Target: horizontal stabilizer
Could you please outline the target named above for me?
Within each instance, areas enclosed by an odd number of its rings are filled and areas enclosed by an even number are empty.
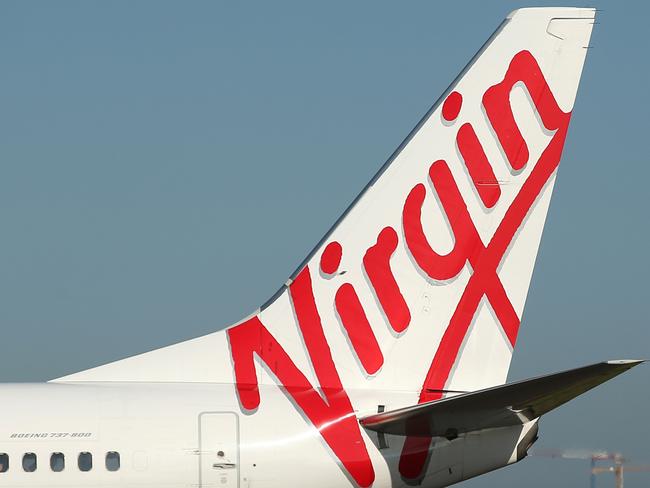
[[[444,399],[372,415],[361,419],[360,424],[367,429],[394,435],[432,437],[438,436],[449,437],[466,432],[525,423],[539,417],[587,391],[643,362],[639,360],[621,360],[605,362],[544,376],[459,395]]]

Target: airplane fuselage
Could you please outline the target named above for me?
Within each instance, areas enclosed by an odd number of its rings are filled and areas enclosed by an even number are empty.
[[[150,486],[175,488],[208,487],[238,488],[261,486],[268,488],[304,485],[327,488],[350,486],[350,481],[323,444],[318,430],[297,416],[287,396],[278,387],[262,386],[260,393],[264,401],[254,416],[243,413],[232,384],[114,383],[76,384],[10,384],[0,386],[3,420],[0,426],[0,453],[7,455],[8,469],[0,474],[0,486],[25,487],[115,487],[132,488]],[[432,455],[438,469],[427,474],[422,486],[442,486],[517,461],[526,451],[511,448],[522,436],[522,427],[509,427],[462,435],[453,440],[437,439]],[[406,485],[397,470],[402,445],[390,436],[380,437],[368,431],[364,437],[375,468],[375,487]],[[361,416],[378,412],[377,398],[381,398],[382,408],[395,408],[412,403],[415,392],[374,392],[370,390],[351,392],[360,408],[356,413]],[[529,428],[536,430],[534,421]]]

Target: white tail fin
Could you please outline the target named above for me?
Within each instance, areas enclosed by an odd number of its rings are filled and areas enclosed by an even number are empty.
[[[264,361],[278,364],[277,345],[281,346],[291,358],[302,357],[316,370],[313,380],[326,387],[341,383],[347,387],[418,390],[422,400],[438,398],[444,390],[473,390],[504,382],[514,346],[593,23],[593,9],[525,9],[514,12],[450,87],[278,294],[253,318],[228,331],[238,380],[246,380],[253,372],[251,349]]]
[[[402,390],[410,403],[439,399],[448,391],[476,390],[505,382],[592,28],[594,9],[547,8],[519,10],[511,14],[345,213],[276,296],[251,317],[223,331],[55,380],[60,381],[185,381],[230,383],[243,411],[255,412],[262,401],[260,385],[280,385],[300,414],[317,428],[325,443],[359,486],[371,486],[375,474],[355,413],[371,391]],[[405,479],[418,479],[422,474],[431,440],[415,437],[405,439],[398,469]]]
[[[316,389],[385,389],[417,392],[421,401],[440,398],[446,390],[473,390],[502,383],[506,377],[520,321],[593,24],[594,9],[544,8],[518,10],[510,15],[408,137],[282,289],[252,317],[222,332],[59,379],[63,381],[87,380],[190,381],[236,382],[243,405],[252,409],[259,400],[256,386],[259,382]],[[255,358],[266,365],[268,372],[256,366]]]

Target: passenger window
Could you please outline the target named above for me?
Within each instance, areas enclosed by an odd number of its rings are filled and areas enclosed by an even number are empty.
[[[65,466],[65,459],[64,454],[60,453],[61,452],[56,452],[51,455],[50,462],[50,467],[53,472],[60,472],[64,470]]]
[[[111,451],[106,454],[106,469],[109,471],[118,471],[120,468],[120,457],[119,452]]]
[[[8,454],[4,453],[0,453],[0,473],[3,473],[8,471],[9,467],[9,458]]]
[[[93,468],[93,463],[92,454],[89,452],[81,452],[78,457],[78,466],[80,471],[85,472],[89,471]]]
[[[26,472],[32,472],[36,471],[37,467],[37,458],[36,454],[32,453],[26,453],[23,457],[22,462],[23,470]]]

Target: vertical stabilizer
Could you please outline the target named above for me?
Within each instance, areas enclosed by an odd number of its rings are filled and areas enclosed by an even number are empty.
[[[595,10],[586,8],[530,8],[512,12],[283,287],[259,312],[226,330],[208,336],[62,378],[55,381],[209,381],[232,382],[243,411],[253,415],[264,400],[261,385],[279,385],[291,399],[297,413],[319,429],[322,440],[359,486],[370,486],[375,476],[355,414],[360,391],[401,390],[416,403],[442,398],[447,391],[470,391],[504,383],[517,335],[593,25]],[[418,479],[424,466],[429,438],[406,438],[399,468],[404,479]]]

